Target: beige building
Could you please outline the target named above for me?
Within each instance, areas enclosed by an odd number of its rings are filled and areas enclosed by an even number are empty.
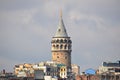
[[[75,64],[70,65],[72,66],[72,73],[76,74],[74,75],[77,76],[75,75],[80,75],[80,66],[79,66]]]
[[[33,72],[34,72],[33,68],[33,64],[24,63],[24,64],[15,65],[14,70],[14,74],[18,76],[16,77],[33,77]]]
[[[67,67],[71,67],[71,51],[72,51],[71,47],[72,45],[71,44],[72,42],[70,38],[67,34],[67,31],[66,31],[62,17],[62,14],[61,14],[59,22],[57,31],[56,31],[55,35],[52,39],[51,44],[52,57],[52,61],[54,61],[61,64],[65,64]]]

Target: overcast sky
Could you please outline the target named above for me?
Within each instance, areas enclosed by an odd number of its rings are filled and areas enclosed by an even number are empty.
[[[67,30],[68,35],[71,37],[72,43],[72,63],[80,65],[81,71],[83,71],[89,68],[97,69],[102,63],[104,61],[109,61],[114,62],[118,60],[120,60],[120,0],[0,0],[0,70],[5,69],[8,71],[13,71],[13,69],[14,65],[18,64],[29,63],[38,63],[38,62],[51,60],[51,40],[54,35],[56,31],[59,19],[59,15],[61,8],[62,10],[64,23]]]

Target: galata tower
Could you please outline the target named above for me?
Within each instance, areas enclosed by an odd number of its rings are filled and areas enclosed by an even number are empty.
[[[56,32],[54,36],[55,37],[52,37],[51,45],[52,57],[52,61],[56,62],[57,63],[64,64],[68,67],[71,67],[71,54],[72,48],[71,50],[72,45],[72,41],[71,41],[69,36],[68,35],[63,21],[62,17],[62,13],[60,13],[60,17],[58,27]]]

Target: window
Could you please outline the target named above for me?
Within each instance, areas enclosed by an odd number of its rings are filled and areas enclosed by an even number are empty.
[[[60,45],[60,49],[64,48],[63,47],[63,45]]]
[[[53,45],[53,48],[55,48],[55,45]]]
[[[56,57],[59,58],[59,56]]]
[[[60,42],[63,42],[63,39],[61,39]]]
[[[70,46],[69,44],[68,49],[71,49],[71,45]]]
[[[72,41],[70,40],[67,42],[72,43]]]
[[[64,41],[65,42],[67,42],[66,38]]]
[[[62,29],[58,29],[59,33],[61,30]]]
[[[67,56],[64,58],[67,59]]]
[[[57,42],[59,42],[58,38],[56,41]]]
[[[64,48],[65,50],[67,47],[67,45],[65,45]]]
[[[59,45],[56,45],[57,50],[59,47]]]

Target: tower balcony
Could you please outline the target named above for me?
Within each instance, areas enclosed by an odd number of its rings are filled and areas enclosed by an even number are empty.
[[[50,51],[55,52],[71,52],[73,50],[69,49],[53,49]]]

